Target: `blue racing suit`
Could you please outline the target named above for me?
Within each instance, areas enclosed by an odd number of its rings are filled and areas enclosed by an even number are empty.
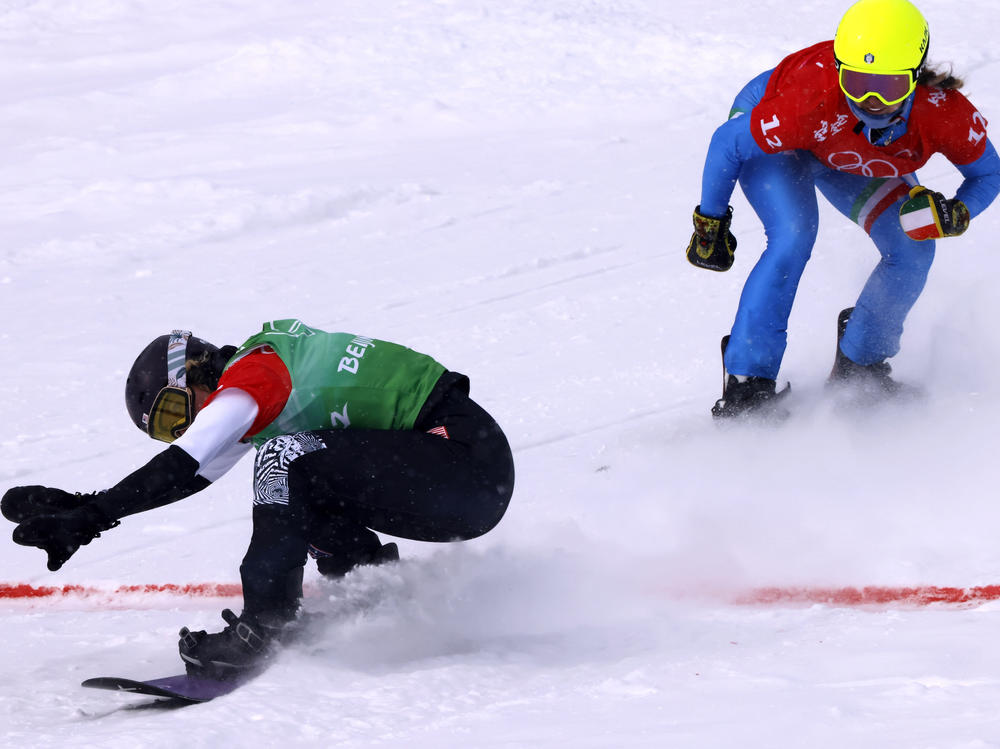
[[[709,216],[724,216],[736,181],[765,227],[766,247],[744,285],[725,356],[726,370],[733,374],[776,379],[787,341],[787,324],[799,280],[812,251],[819,227],[816,187],[837,210],[866,229],[882,257],[858,298],[840,347],[846,357],[859,364],[870,365],[897,354],[905,318],[922,291],[936,250],[934,240],[914,241],[901,228],[897,211],[907,196],[902,189],[898,200],[888,205],[878,202],[901,184],[917,185],[915,173],[891,178],[872,178],[827,167],[806,150],[792,150],[771,154],[762,150],[751,133],[749,117],[744,116],[761,100],[772,70],[755,77],[735,98],[729,120],[715,132],[705,164],[700,212]],[[965,178],[955,196],[967,205],[971,218],[982,212],[1000,192],[1000,156],[988,140],[984,154],[970,164],[955,166]]]

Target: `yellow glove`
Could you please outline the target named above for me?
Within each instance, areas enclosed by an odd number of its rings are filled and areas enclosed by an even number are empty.
[[[733,210],[730,205],[725,216],[718,218],[700,214],[700,205],[695,208],[693,215],[694,232],[686,250],[687,259],[695,266],[715,271],[726,271],[732,266],[737,242],[730,229]]]

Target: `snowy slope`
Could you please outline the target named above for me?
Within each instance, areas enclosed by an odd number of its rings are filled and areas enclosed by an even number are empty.
[[[961,240],[942,242],[926,292],[912,314],[895,371],[933,393],[921,408],[849,420],[831,411],[820,392],[832,358],[836,313],[853,302],[877,256],[861,232],[821,203],[821,233],[792,316],[782,377],[794,383],[798,414],[783,429],[715,428],[707,412],[719,389],[718,341],[730,325],[740,287],[763,245],[763,228],[736,192],[737,266],[724,276],[692,269],[683,258],[708,139],[743,82],[794,50],[833,35],[844,2],[706,4],[689,0],[389,0],[271,3],[253,0],[0,0],[0,119],[4,167],[0,172],[0,354],[5,375],[0,488],[37,482],[85,492],[107,487],[156,453],[123,413],[121,384],[136,352],[154,336],[182,326],[218,343],[239,342],[267,319],[295,316],[319,327],[376,335],[410,345],[471,376],[474,396],[500,420],[514,447],[519,479],[504,523],[484,538],[451,548],[401,541],[404,563],[323,584],[311,569],[309,606],[330,620],[309,644],[287,652],[266,675],[224,700],[175,712],[123,709],[139,700],[79,689],[81,679],[103,673],[151,677],[177,671],[176,629],[220,627],[219,609],[239,600],[114,593],[126,585],[235,582],[249,535],[249,460],[201,496],[124,522],[82,550],[58,573],[47,573],[41,552],[2,542],[0,582],[98,588],[108,596],[0,601],[5,644],[0,683],[0,737],[7,746],[226,746],[459,747],[1000,747],[999,604],[916,606],[747,605],[732,602],[760,586],[981,586],[1000,583],[994,423],[1000,411],[995,340],[998,208],[983,214]],[[925,0],[935,62],[953,62],[985,117],[1000,122],[994,2]],[[958,185],[951,165],[934,159],[921,173],[924,182],[946,192]]]

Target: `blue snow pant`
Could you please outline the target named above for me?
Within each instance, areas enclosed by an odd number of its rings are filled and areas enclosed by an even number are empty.
[[[837,210],[866,229],[882,257],[859,295],[840,346],[846,357],[861,365],[870,365],[897,354],[905,318],[922,291],[934,256],[934,240],[917,242],[909,238],[901,228],[897,214],[911,184],[915,184],[913,177],[873,178],[827,168],[807,151],[791,151],[756,157],[744,163],[739,180],[741,188],[765,227],[766,247],[744,285],[725,357],[726,369],[733,374],[776,379],[787,343],[787,324],[799,280],[809,258],[819,229],[816,187]]]

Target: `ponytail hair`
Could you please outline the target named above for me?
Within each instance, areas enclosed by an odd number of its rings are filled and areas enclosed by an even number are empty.
[[[917,84],[929,87],[948,90],[956,90],[961,88],[964,84],[963,79],[959,78],[954,75],[950,66],[944,71],[936,69],[928,65],[924,65],[920,70],[917,77]]]
[[[218,387],[218,383],[227,363],[238,350],[233,346],[224,346],[220,349],[206,349],[194,357],[187,359],[185,364],[187,386],[201,386],[213,391]]]

